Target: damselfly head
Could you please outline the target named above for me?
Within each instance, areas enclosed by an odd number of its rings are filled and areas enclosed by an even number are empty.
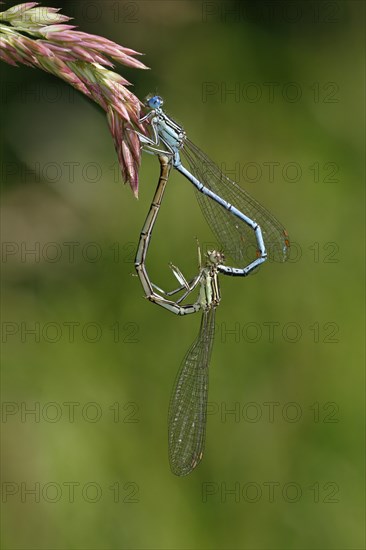
[[[157,109],[161,108],[164,102],[163,98],[161,96],[155,95],[148,95],[145,100],[145,102],[146,106],[152,109]]]
[[[208,250],[206,254],[206,257],[209,264],[214,265],[218,265],[224,262],[225,261],[225,257],[223,253],[215,250]]]

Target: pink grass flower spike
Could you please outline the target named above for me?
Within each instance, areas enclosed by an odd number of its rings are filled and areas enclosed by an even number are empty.
[[[13,7],[0,13],[0,59],[11,65],[17,66],[21,64],[39,68],[62,79],[100,105],[107,115],[107,120],[114,142],[124,182],[128,182],[135,196],[138,197],[138,175],[140,163],[140,145],[136,134],[128,130],[135,129],[145,134],[147,130],[139,123],[141,103],[137,97],[125,87],[131,84],[114,71],[114,61],[126,66],[139,69],[148,69],[145,65],[134,57],[141,54],[133,50],[119,45],[103,37],[75,30],[75,26],[66,23],[72,18],[58,13],[59,8],[42,7],[36,2],[28,2]]]

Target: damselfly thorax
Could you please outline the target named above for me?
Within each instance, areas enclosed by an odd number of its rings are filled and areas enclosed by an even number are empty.
[[[210,309],[219,305],[221,298],[219,283],[217,266],[223,262],[224,258],[223,254],[214,250],[212,251],[208,251],[206,255],[207,260],[206,267],[203,268],[201,272],[201,283],[198,301],[202,309]]]

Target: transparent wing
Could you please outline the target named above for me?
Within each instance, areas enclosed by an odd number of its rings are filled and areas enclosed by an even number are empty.
[[[204,449],[205,441],[208,387],[208,370],[214,337],[215,315],[215,308],[203,311],[199,335],[188,351],[182,363],[174,384],[169,407],[168,422],[169,459],[172,472],[176,475],[181,476],[187,475],[198,465],[202,458]]]
[[[187,139],[181,151],[183,158],[186,158],[192,173],[197,179],[216,194],[237,208],[260,225],[268,255],[271,260],[282,262],[287,260],[289,249],[289,238],[286,231],[276,218],[245,191],[221,172],[218,166],[209,159],[200,149]],[[252,260],[256,257],[257,247],[254,231],[232,214],[227,211],[214,201],[198,191],[196,191],[199,204],[204,215],[214,234],[226,253],[234,259],[239,265]]]

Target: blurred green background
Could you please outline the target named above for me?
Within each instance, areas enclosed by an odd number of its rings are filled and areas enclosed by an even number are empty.
[[[123,2],[65,2],[63,12],[74,17],[81,31],[97,33],[142,52],[150,71],[117,69],[134,84],[133,91],[142,99],[156,89],[165,99],[166,109],[186,130],[190,138],[283,222],[294,244],[288,264],[268,264],[248,279],[221,278],[222,303],[217,313],[217,332],[211,364],[207,440],[204,461],[190,477],[179,479],[170,473],[167,457],[167,411],[171,388],[182,357],[198,332],[199,316],[178,318],[144,300],[139,280],[132,276],[135,246],[157,182],[158,163],[152,156],[143,155],[138,202],[121,182],[114,149],[103,113],[80,94],[50,76],[29,68],[2,66],[2,177],[3,507],[3,548],[31,549],[179,549],[319,549],[364,548],[364,458],[363,323],[364,57],[364,4],[360,2],[206,2],[160,0]],[[150,248],[149,269],[153,280],[165,289],[175,284],[167,264],[171,260],[189,277],[197,271],[195,235],[206,245],[215,241],[203,219],[189,183],[173,173]]]

